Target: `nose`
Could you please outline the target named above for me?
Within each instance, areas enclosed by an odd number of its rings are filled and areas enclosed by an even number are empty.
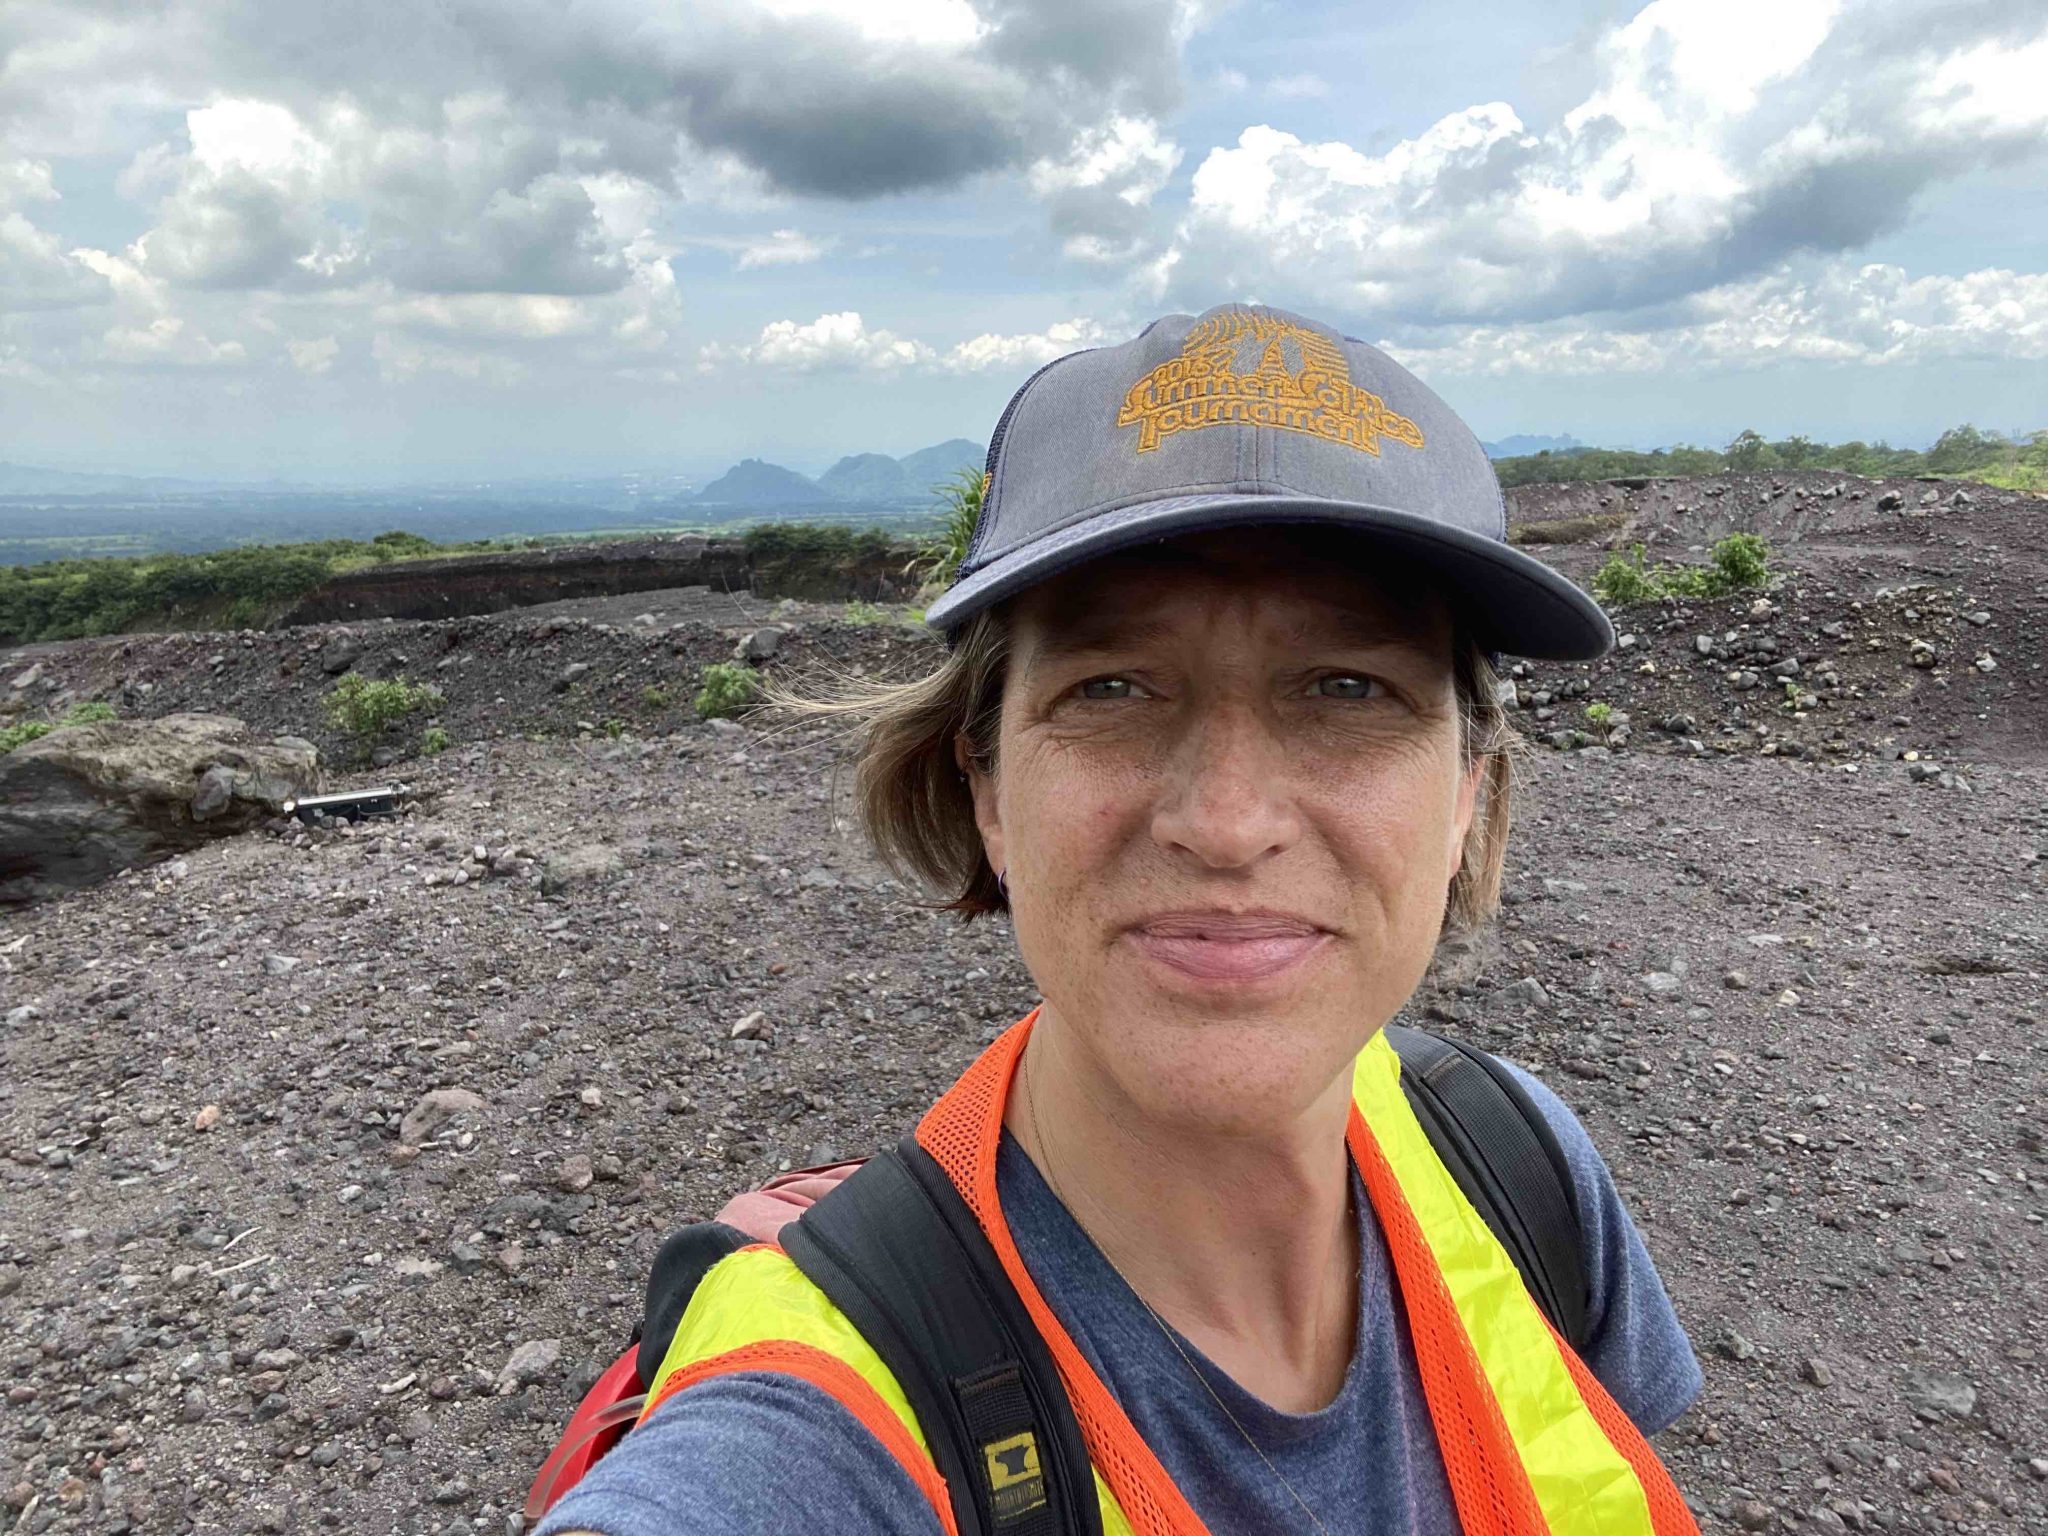
[[[1163,848],[1187,851],[1210,869],[1242,868],[1293,845],[1301,834],[1302,824],[1286,747],[1254,701],[1243,699],[1213,698],[1189,710],[1186,722],[1171,746],[1152,823],[1152,835]]]

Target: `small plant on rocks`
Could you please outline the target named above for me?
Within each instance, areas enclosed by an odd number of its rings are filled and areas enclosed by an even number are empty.
[[[712,663],[705,668],[700,689],[694,701],[695,712],[703,719],[732,717],[743,713],[755,703],[759,693],[759,672],[744,663]]]
[[[1603,701],[1595,701],[1585,706],[1584,712],[1587,719],[1600,733],[1603,743],[1608,739],[1609,729],[1613,714],[1613,706]]]
[[[370,679],[352,671],[343,675],[322,701],[328,724],[349,736],[361,750],[367,751],[389,728],[410,714],[440,705],[443,695],[431,685],[413,683],[402,677],[385,680]]]
[[[23,721],[0,729],[0,756],[58,729],[112,720],[117,716],[111,706],[102,701],[88,701],[76,705],[58,721],[36,720]]]
[[[642,704],[653,711],[667,708],[673,701],[673,690],[666,685],[651,685],[644,688],[641,693]]]
[[[1645,564],[1645,546],[1638,542],[1631,557],[1616,552],[1593,577],[1593,592],[1601,601],[1616,608],[1663,597],[1713,597],[1765,585],[1769,575],[1769,546],[1754,534],[1736,533],[1715,542],[1707,566]]]
[[[886,622],[889,613],[883,606],[855,598],[846,604],[843,616],[847,623],[862,626],[869,626]]]
[[[431,726],[423,732],[420,745],[420,752],[426,756],[436,756],[446,750],[450,743],[450,737],[446,730],[438,726]]]

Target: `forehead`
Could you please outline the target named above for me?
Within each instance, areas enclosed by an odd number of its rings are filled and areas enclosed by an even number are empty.
[[[1013,600],[1014,635],[1026,659],[1096,648],[1132,632],[1199,624],[1220,605],[1253,602],[1287,633],[1322,635],[1366,643],[1403,644],[1432,655],[1443,654],[1451,615],[1438,581],[1426,569],[1379,544],[1340,530],[1302,525],[1268,525],[1188,534],[1106,555],[1040,583]]]

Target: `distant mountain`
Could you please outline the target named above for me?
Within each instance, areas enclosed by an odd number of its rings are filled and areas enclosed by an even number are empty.
[[[1538,436],[1518,434],[1496,442],[1481,443],[1489,458],[1495,459],[1528,456],[1544,452],[1561,453],[1588,446],[1571,436]]]
[[[903,465],[896,459],[876,452],[845,456],[818,478],[817,485],[838,499],[865,501],[883,501],[899,499],[905,495],[907,488]]]
[[[932,487],[951,479],[961,469],[982,469],[986,458],[986,445],[963,439],[954,439],[905,456],[900,462],[905,480],[913,492],[920,496],[928,494]]]
[[[900,460],[878,453],[855,453],[839,460],[814,481],[796,471],[755,459],[745,460],[696,494],[693,500],[703,503],[761,506],[838,501],[914,507],[931,501],[933,489],[965,468],[981,468],[986,450],[970,440],[955,439],[913,453]]]
[[[745,459],[697,493],[693,499],[700,502],[740,505],[787,504],[831,501],[832,494],[799,472],[757,459]]]
[[[212,488],[208,484],[162,477],[141,477],[104,473],[66,471],[0,462],[0,495],[93,495],[114,494],[147,495],[159,492],[188,492]]]

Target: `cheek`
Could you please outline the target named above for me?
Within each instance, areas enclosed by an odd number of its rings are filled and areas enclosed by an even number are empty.
[[[1431,892],[1449,877],[1448,853],[1455,836],[1455,802],[1447,773],[1417,763],[1411,770],[1352,776],[1317,792],[1324,811],[1319,823],[1330,830],[1331,840],[1341,860],[1359,877],[1380,891],[1410,887]]]
[[[1020,754],[1002,784],[999,806],[1012,864],[1021,870],[1037,871],[1040,887],[1076,884],[1076,877],[1107,862],[1145,820],[1147,797],[1135,791],[1133,775],[1111,771],[1078,755],[1053,748]]]

